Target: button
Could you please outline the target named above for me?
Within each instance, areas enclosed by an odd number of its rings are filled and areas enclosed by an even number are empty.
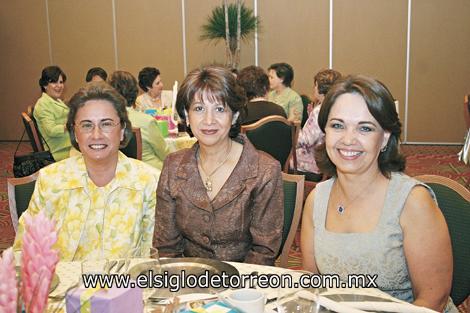
[[[208,223],[210,220],[210,216],[206,214],[206,216],[205,214],[203,218],[204,222]]]

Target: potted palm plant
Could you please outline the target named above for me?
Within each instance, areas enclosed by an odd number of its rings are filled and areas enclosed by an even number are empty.
[[[259,25],[259,18],[254,16],[253,11],[245,6],[241,0],[237,0],[236,3],[227,4],[227,0],[224,0],[222,5],[214,8],[208,17],[207,21],[202,27],[202,34],[199,39],[206,40],[215,41],[216,45],[221,40],[225,40],[226,60],[225,65],[232,68],[238,68],[240,59],[240,44],[241,40],[249,40],[251,35],[254,33]]]

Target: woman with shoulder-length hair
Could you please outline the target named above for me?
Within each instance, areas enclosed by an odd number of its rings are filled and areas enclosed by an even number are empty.
[[[132,135],[131,126],[126,109],[126,100],[113,88],[104,82],[88,83],[71,98],[67,126],[73,146],[81,153],[41,169],[28,209],[19,219],[19,230],[15,239],[15,249],[21,249],[25,215],[37,215],[41,210],[56,223],[58,238],[56,246],[63,261],[114,258],[147,255],[151,249],[154,226],[156,189],[159,173],[156,169],[140,161],[126,157],[119,149],[127,144]]]
[[[349,274],[362,274],[374,277],[377,287],[395,297],[405,301],[441,312],[457,312],[449,296],[452,277],[452,250],[446,222],[436,203],[432,190],[424,184],[403,174],[405,161],[399,150],[399,141],[401,126],[391,93],[380,81],[363,76],[348,76],[334,85],[327,94],[321,107],[318,119],[320,128],[325,134],[324,143],[318,147],[316,158],[320,170],[333,178],[317,185],[307,198],[302,219],[301,244],[304,269],[323,274],[337,274],[346,282]]]
[[[240,134],[240,120],[246,101],[243,90],[238,84],[230,71],[221,67],[209,66],[190,72],[182,84],[177,96],[176,108],[180,117],[198,141],[192,148],[181,150],[169,155],[165,160],[157,191],[156,225],[154,239],[154,244],[163,256],[172,256],[201,257],[222,260],[273,265],[281,244],[283,223],[283,194],[280,164],[268,155],[255,149],[246,136]]]
[[[38,126],[39,131],[46,143],[56,161],[69,157],[71,146],[70,140],[65,126],[69,108],[61,99],[64,90],[67,77],[60,67],[56,66],[48,66],[43,69],[39,83],[42,93],[41,97],[37,101],[34,107],[33,114]]]

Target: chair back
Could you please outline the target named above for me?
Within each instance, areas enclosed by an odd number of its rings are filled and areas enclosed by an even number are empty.
[[[13,227],[16,233],[18,226],[18,222],[19,218],[23,212],[27,209],[35,187],[35,185],[39,172],[36,172],[31,175],[19,178],[8,178],[7,181],[8,197],[10,213]]]
[[[302,213],[304,185],[304,176],[302,175],[287,174],[283,172],[282,174],[284,197],[284,222],[282,240],[279,257],[279,266],[287,269],[289,252],[294,241],[297,231]]]
[[[303,107],[302,119],[300,128],[301,127],[302,129],[308,118],[309,114],[308,110],[308,106],[312,101],[308,96],[303,94],[301,96]]]
[[[470,128],[470,95],[465,95],[464,100],[464,116],[467,128]]]
[[[128,157],[140,160],[142,160],[142,141],[141,132],[140,128],[134,128],[133,126],[132,131],[132,136],[127,146],[119,150],[122,152]]]
[[[35,123],[30,117],[27,113],[23,112],[21,114],[23,123],[27,134],[28,134],[33,151],[36,152],[44,151],[44,147],[41,140],[39,133],[39,132]]]
[[[446,177],[435,175],[422,175],[414,177],[427,184],[436,194],[438,204],[444,216],[448,226],[452,244],[453,262],[453,277],[451,293],[451,297],[456,305],[461,304],[470,294],[470,268],[469,264],[470,258],[470,191],[458,183]]]
[[[245,134],[256,149],[261,150],[269,154],[280,162],[282,168],[287,172],[289,165],[289,159],[292,158],[295,170],[297,167],[296,148],[300,125],[299,121],[292,122],[281,116],[267,116],[254,123],[246,125],[242,125],[241,132]]]

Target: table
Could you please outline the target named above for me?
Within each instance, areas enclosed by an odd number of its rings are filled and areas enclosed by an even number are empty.
[[[80,262],[59,262],[57,267],[56,272],[60,279],[59,286],[49,296],[54,296],[62,294],[71,286],[77,282],[80,275]],[[293,278],[294,282],[307,272],[291,270],[275,267],[258,265],[233,262],[226,262],[236,267],[240,274],[249,274],[255,272],[262,274],[290,274]],[[363,289],[338,289],[328,289],[325,293],[321,293],[325,295],[330,294],[338,295],[345,294],[362,295],[380,298],[384,301],[390,301],[402,303],[403,301],[398,300],[379,290],[371,288]],[[288,295],[295,297],[295,292],[300,289],[279,289],[265,288],[267,289],[261,289],[268,299],[284,294],[287,296],[284,300],[289,301]],[[65,309],[61,310],[56,308],[65,307],[65,300],[60,301],[49,298],[48,312],[65,312]],[[133,259],[129,268],[139,263],[149,261],[149,259]],[[275,302],[266,305],[266,312],[276,312],[272,310],[277,306]],[[146,303],[145,312],[150,312],[154,309],[154,305]]]

